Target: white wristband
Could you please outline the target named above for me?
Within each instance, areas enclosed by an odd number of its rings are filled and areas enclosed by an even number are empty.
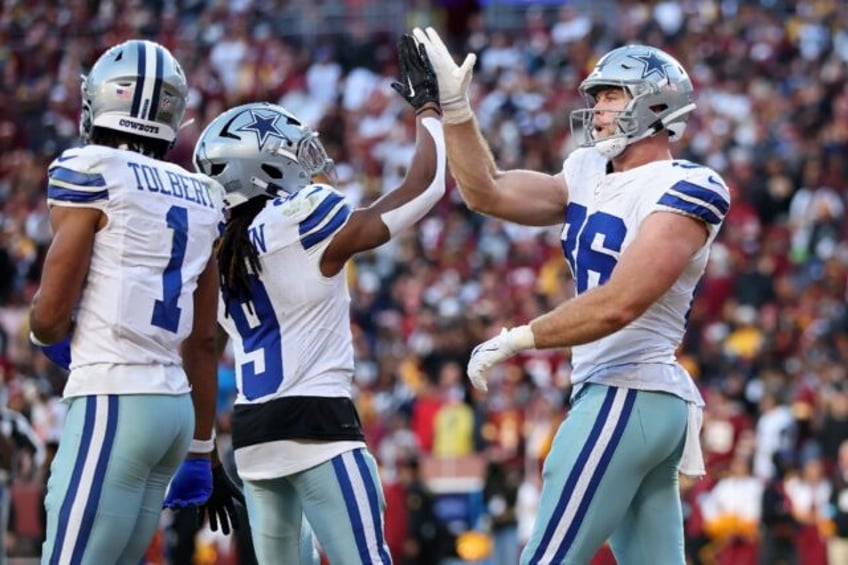
[[[535,349],[535,337],[529,324],[516,327],[508,330],[509,340],[515,352],[530,349]]]
[[[473,117],[473,113],[471,109],[470,104],[467,98],[463,98],[458,100],[441,103],[442,115],[442,123],[447,124],[457,124],[465,122],[469,120]]]
[[[30,330],[29,337],[30,342],[37,346],[41,347],[45,347],[49,345],[47,344],[46,344],[37,339],[33,332],[31,331]]]
[[[215,448],[215,435],[213,430],[213,434],[211,438],[207,440],[192,439],[189,449],[189,453],[204,454],[211,453]]]

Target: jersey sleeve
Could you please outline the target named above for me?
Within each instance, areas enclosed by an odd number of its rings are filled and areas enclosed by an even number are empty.
[[[704,222],[713,236],[717,232],[730,208],[730,196],[728,188],[717,174],[706,168],[700,168],[684,178],[675,180],[671,186],[659,198],[655,205],[655,211],[664,211],[678,213],[692,217]]]
[[[100,164],[102,160],[93,152],[91,147],[67,149],[52,162],[48,169],[48,180],[47,195],[48,205],[95,207],[102,210],[109,201],[109,193],[106,179]]]
[[[327,185],[311,185],[300,191],[295,197],[301,199],[296,220],[299,241],[304,250],[310,253],[323,250],[330,242],[335,234],[347,223],[352,210],[342,193]]]

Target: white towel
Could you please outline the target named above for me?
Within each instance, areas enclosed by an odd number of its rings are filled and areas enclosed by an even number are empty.
[[[700,433],[703,422],[703,409],[693,403],[687,403],[688,412],[686,437],[682,456],[678,468],[679,472],[685,475],[695,478],[699,478],[706,475],[705,465],[700,442]]]

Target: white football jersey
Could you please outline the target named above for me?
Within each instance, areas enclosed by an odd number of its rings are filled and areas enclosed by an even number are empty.
[[[677,362],[675,352],[683,337],[696,286],[705,269],[709,255],[709,249],[729,209],[730,199],[728,187],[714,170],[683,160],[656,161],[624,172],[607,172],[607,160],[593,148],[575,150],[565,161],[563,171],[569,194],[562,240],[563,251],[575,279],[578,295],[607,281],[623,250],[635,239],[642,222],[653,212],[674,212],[702,220],[709,233],[706,243],[693,257],[682,275],[665,294],[642,315],[623,329],[594,342],[574,347],[572,354],[573,373],[572,381],[576,386],[587,381],[643,389],[668,391],[693,402],[702,402],[689,376]],[[651,265],[645,265],[645,276],[651,276]]]
[[[96,394],[159,393],[181,394],[189,390],[179,351],[180,344],[190,333],[193,320],[193,295],[199,276],[207,265],[223,218],[223,187],[205,176],[188,172],[179,166],[150,158],[135,152],[94,145],[66,150],[49,167],[48,205],[97,208],[107,216],[108,224],[96,233],[89,271],[77,309],[76,324],[71,345],[71,372],[64,396]]]
[[[236,404],[264,402],[285,396],[350,397],[350,386],[354,370],[354,356],[350,323],[350,296],[344,271],[327,278],[320,272],[320,261],[324,251],[335,235],[347,223],[351,210],[341,193],[328,185],[310,185],[294,194],[271,200],[248,227],[251,242],[258,252],[262,271],[260,277],[251,276],[252,301],[246,302],[230,301],[228,317],[224,312],[224,300],[219,301],[219,321],[233,341],[238,394]]]

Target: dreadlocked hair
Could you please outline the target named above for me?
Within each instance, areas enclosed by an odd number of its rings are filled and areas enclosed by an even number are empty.
[[[219,239],[216,248],[216,255],[219,266],[220,285],[225,306],[225,315],[229,316],[229,305],[232,298],[241,302],[248,302],[248,307],[252,308],[250,302],[252,295],[250,280],[250,274],[257,275],[262,271],[257,250],[251,243],[248,232],[248,228],[256,216],[264,207],[269,199],[263,198],[253,198],[229,210],[230,216],[225,226],[223,234]]]

